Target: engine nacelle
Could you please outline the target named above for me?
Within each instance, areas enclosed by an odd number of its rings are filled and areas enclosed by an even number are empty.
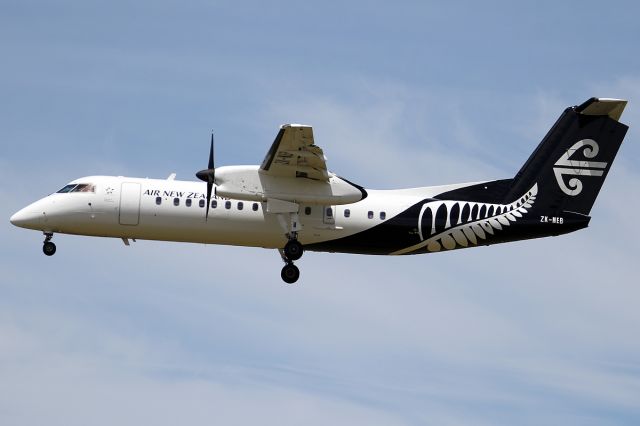
[[[277,177],[261,172],[259,166],[225,166],[216,168],[215,174],[216,194],[223,197],[234,199],[250,201],[265,201],[269,198],[283,200],[301,204],[334,205],[350,204],[364,199],[367,195],[366,191],[362,188],[336,176],[331,174],[328,182],[305,178]]]

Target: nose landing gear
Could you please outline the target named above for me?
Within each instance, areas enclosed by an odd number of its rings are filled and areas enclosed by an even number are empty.
[[[48,256],[51,256],[55,254],[56,250],[56,246],[53,242],[49,241],[53,238],[53,233],[44,233],[45,237],[45,239],[43,243],[43,253]]]

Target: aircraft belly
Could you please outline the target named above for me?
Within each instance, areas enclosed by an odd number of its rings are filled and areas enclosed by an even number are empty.
[[[240,245],[264,247],[274,246],[279,239],[284,239],[284,235],[280,235],[275,227],[266,225],[264,221],[257,218],[240,217],[226,218],[211,216],[206,222],[204,218],[199,215],[188,217],[175,217],[166,216],[150,218],[143,220],[138,228],[129,231],[134,233],[141,239],[161,240],[213,244]]]

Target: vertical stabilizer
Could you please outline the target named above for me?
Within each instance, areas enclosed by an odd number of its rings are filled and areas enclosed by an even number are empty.
[[[542,209],[549,214],[558,213],[563,211],[588,215],[600,190],[627,131],[628,127],[618,121],[628,101],[608,98],[592,98],[582,104],[566,109],[515,177],[505,199],[512,199],[519,196],[537,183],[539,191],[537,208]]]

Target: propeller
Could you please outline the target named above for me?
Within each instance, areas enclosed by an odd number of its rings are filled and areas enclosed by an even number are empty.
[[[207,183],[207,198],[206,213],[205,220],[208,220],[208,214],[210,206],[211,200],[211,194],[214,183],[215,178],[214,157],[214,136],[212,132],[211,137],[211,142],[209,158],[208,164],[208,168],[200,171],[195,174],[201,180]]]

